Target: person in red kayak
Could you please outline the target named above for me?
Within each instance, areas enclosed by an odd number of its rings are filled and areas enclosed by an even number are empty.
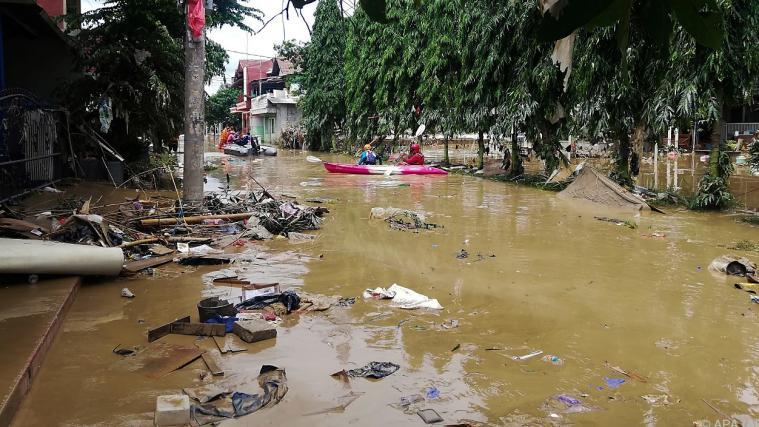
[[[411,145],[409,156],[404,155],[401,159],[401,164],[406,165],[424,165],[424,156],[421,152],[421,148],[419,144],[415,143]]]

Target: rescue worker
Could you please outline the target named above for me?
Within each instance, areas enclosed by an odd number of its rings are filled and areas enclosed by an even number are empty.
[[[424,156],[421,152],[421,148],[419,144],[415,143],[411,145],[409,155],[402,158],[402,164],[409,165],[424,165],[424,160],[425,160]]]
[[[377,155],[372,150],[371,144],[366,144],[357,164],[360,165],[377,165]]]

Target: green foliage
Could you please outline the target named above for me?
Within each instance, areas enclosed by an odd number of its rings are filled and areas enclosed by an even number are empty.
[[[759,31],[751,31],[759,26],[759,2],[752,0],[732,0],[719,3],[720,13],[724,22],[719,24],[727,29],[721,48],[716,50],[699,46],[693,36],[682,28],[675,28],[668,56],[664,58],[666,69],[666,79],[653,89],[645,111],[646,120],[655,131],[662,132],[675,121],[681,119],[691,120],[695,118],[716,122],[725,110],[733,106],[751,102],[759,74],[759,51],[755,48],[759,43]]]
[[[627,40],[631,32],[637,32],[644,36],[657,40],[659,44],[665,45],[674,23],[671,17],[675,17],[681,26],[687,30],[701,45],[717,49],[721,46],[724,31],[720,11],[717,5],[717,0],[672,0],[668,1],[654,0],[574,0],[566,2],[558,2],[544,15],[540,29],[540,37],[544,40],[559,40],[582,28],[590,30],[600,27],[616,26],[616,37],[621,53],[628,48]],[[641,25],[635,26],[634,21],[639,21]]]
[[[214,94],[207,99],[205,105],[206,112],[205,114],[206,122],[210,124],[216,124],[231,125],[237,129],[241,128],[241,114],[233,114],[228,111],[237,103],[237,99],[241,91],[237,88],[229,86],[223,86]]]
[[[184,91],[184,54],[185,20],[183,10],[172,0],[109,0],[101,7],[69,18],[69,28],[81,28],[73,39],[79,53],[77,67],[91,71],[68,87],[68,102],[74,121],[96,123],[98,103],[106,97],[112,101],[114,120],[110,131],[105,137],[127,158],[137,158],[150,142],[157,149],[166,141],[176,137],[183,127]],[[258,10],[242,5],[236,0],[216,0],[216,10],[207,12],[207,26],[235,25],[247,30],[242,20],[247,16],[260,17]],[[216,75],[222,75],[228,56],[218,44],[207,40],[206,81]]]
[[[752,142],[749,146],[749,164],[752,170],[759,171],[759,136],[755,136]]]
[[[302,86],[303,82],[303,76],[301,72],[304,67],[304,57],[308,44],[303,42],[292,39],[293,40],[286,40],[279,44],[275,44],[274,48],[276,55],[290,62],[296,72],[288,75],[285,78],[287,84],[291,85],[295,83]]]
[[[583,28],[590,30],[600,27],[616,26],[616,37],[620,51],[624,53],[627,48],[627,41],[631,31],[639,32],[657,41],[658,45],[665,46],[673,28],[675,18],[701,45],[715,49],[719,48],[724,38],[724,32],[718,0],[637,0],[573,0],[553,2],[541,19],[538,35],[540,41],[553,41],[561,39]],[[362,8],[373,22],[388,22],[387,0],[359,0]],[[501,3],[490,4],[489,13],[498,14],[501,7],[507,8],[511,5]],[[531,2],[542,9],[546,0]],[[425,3],[420,0],[414,0],[415,7],[419,8]],[[641,23],[637,26],[633,25],[634,20]]]
[[[733,246],[729,246],[728,249],[734,250],[745,251],[750,251],[759,252],[759,244],[748,240],[743,240],[736,242]]]
[[[276,55],[289,61],[295,69],[299,69],[303,67],[304,57],[307,47],[307,43],[292,39],[290,40],[286,40],[279,44],[275,44],[274,48]]]
[[[323,0],[318,3],[315,13],[315,21],[310,43],[303,54],[303,77],[302,81],[304,93],[301,99],[301,106],[303,110],[303,123],[307,132],[309,144],[312,149],[328,150],[332,149],[332,139],[336,130],[342,127],[345,119],[344,75],[343,76],[346,27],[336,0]]]
[[[699,182],[697,191],[691,203],[691,208],[695,209],[704,210],[723,209],[733,204],[734,200],[733,196],[730,194],[728,186],[729,178],[734,169],[725,145],[724,144],[713,148],[710,157],[709,171],[702,178]]]
[[[395,137],[409,129],[416,129],[420,122],[417,108],[421,106],[419,91],[422,79],[423,60],[419,57],[424,46],[429,46],[420,28],[424,24],[423,17],[404,0],[393,0],[388,3],[387,15],[390,19],[388,25],[371,22],[363,11],[357,10],[348,22],[348,33],[345,58],[346,128],[350,137],[367,142],[377,135],[384,136],[392,133]]]

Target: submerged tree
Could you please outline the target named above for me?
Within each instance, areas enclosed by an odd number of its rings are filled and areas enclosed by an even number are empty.
[[[301,99],[301,105],[303,112],[303,122],[308,134],[309,143],[311,148],[328,151],[333,148],[332,139],[337,129],[342,128],[345,118],[344,77],[343,73],[346,29],[345,24],[336,0],[321,0],[317,6],[313,31],[310,43],[303,56],[303,76],[302,81],[304,93]]]

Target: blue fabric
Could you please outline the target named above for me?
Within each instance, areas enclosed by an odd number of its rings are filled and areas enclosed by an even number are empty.
[[[360,157],[358,164],[361,165],[375,165],[377,161],[377,157],[375,153],[371,151],[363,151]]]
[[[225,332],[229,333],[233,332],[233,328],[234,324],[238,319],[232,316],[223,316],[217,315],[207,320],[203,323],[218,324],[225,324]]]
[[[604,377],[604,379],[607,384],[611,389],[615,389],[625,382],[625,380],[620,378],[614,378]]]

